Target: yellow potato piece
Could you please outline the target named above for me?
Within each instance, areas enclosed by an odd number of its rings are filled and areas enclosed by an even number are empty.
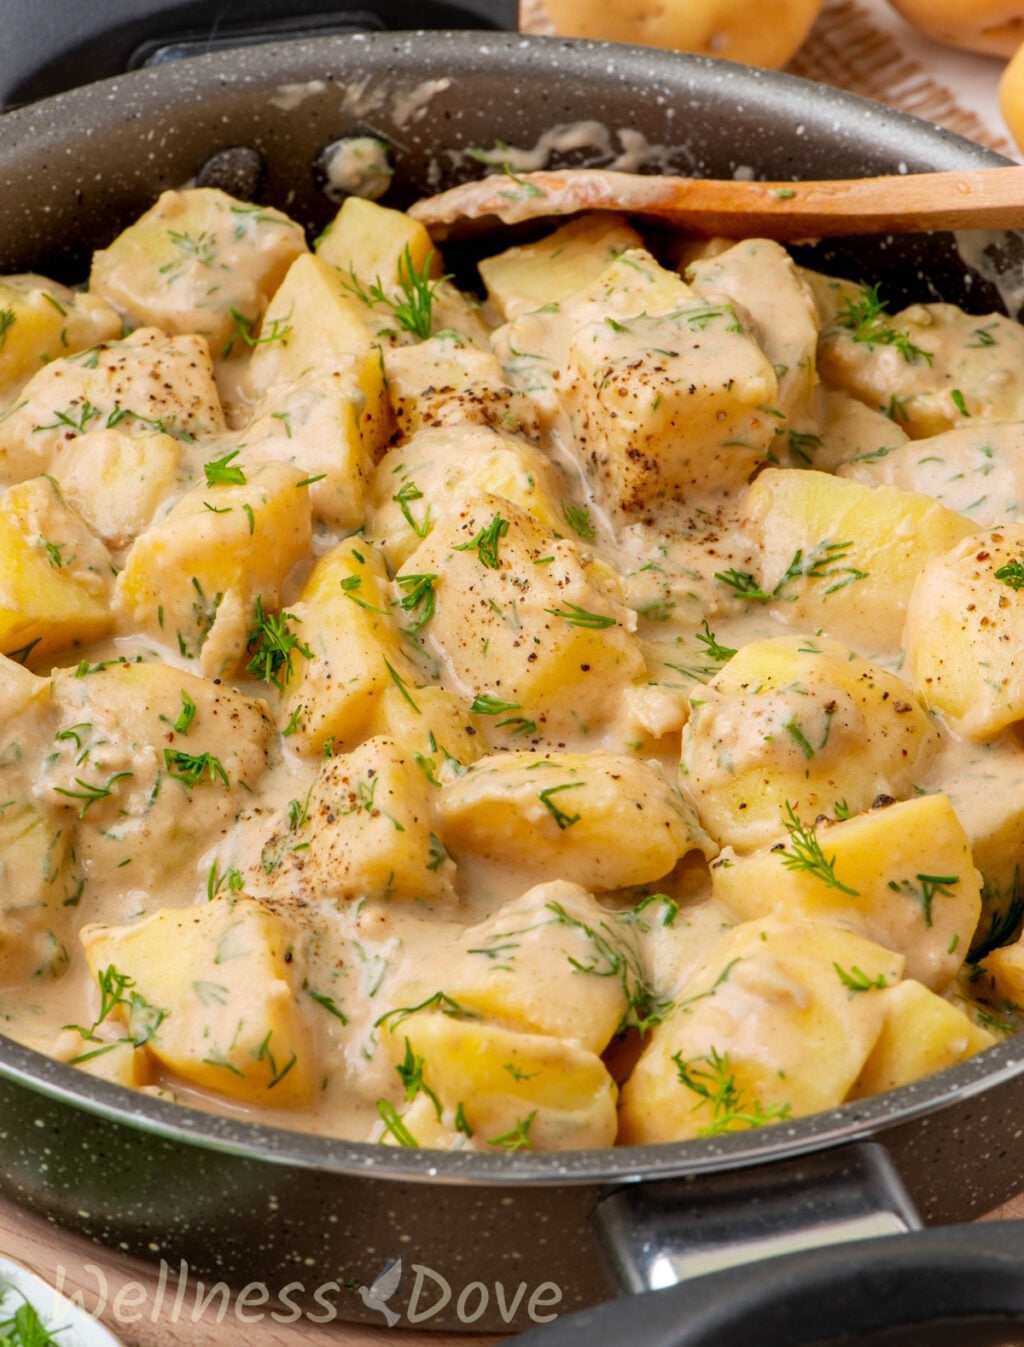
[[[162,1066],[190,1084],[256,1105],[289,1107],[307,1103],[320,1081],[311,1035],[294,990],[296,933],[289,922],[247,897],[218,897],[195,908],[163,909],[133,925],[109,927],[94,924],[84,927],[80,936],[92,976],[109,981],[112,973],[127,979],[112,1014],[128,1026],[129,1033]]]
[[[392,619],[391,595],[384,561],[369,543],[351,539],[341,542],[319,560],[310,573],[297,601],[288,608],[311,655],[294,660],[285,684],[282,714],[296,748],[318,755],[330,739],[337,749],[352,749],[367,733],[380,696],[388,686],[414,687],[416,679],[402,647],[397,623]]]
[[[771,609],[788,624],[819,630],[867,649],[882,651],[898,646],[913,584],[922,567],[973,531],[971,522],[922,494],[885,486],[868,486],[819,472],[768,468],[758,476],[744,497],[742,524],[759,547],[758,578],[762,591],[778,596]]]
[[[398,291],[403,280],[409,281],[406,253],[414,276],[427,272],[434,277],[440,276],[443,269],[434,245],[425,227],[404,213],[358,196],[350,196],[344,201],[335,218],[317,241],[316,252],[319,258],[337,268],[348,278],[354,277],[365,289],[378,283],[387,295]]]
[[[0,277],[0,399],[12,396],[17,386],[50,361],[90,347],[97,343],[120,335],[122,325],[119,315],[97,296],[77,293],[40,275],[28,273]]]
[[[628,1016],[631,1003],[643,996],[642,968],[633,931],[577,884],[557,880],[534,887],[483,922],[469,927],[445,957],[444,988],[458,1004],[508,1028],[549,1035],[601,1054]],[[430,978],[423,971],[404,998],[415,1000],[431,995]]]
[[[974,1022],[960,1010],[916,981],[908,979],[880,993],[886,1004],[886,1016],[881,1033],[850,1092],[849,1098],[865,1097],[904,1085],[964,1060],[994,1043],[994,1036]]]
[[[849,979],[892,985],[902,975],[903,957],[860,936],[822,922],[791,923],[770,917],[738,926],[715,945],[687,981],[673,1014],[653,1030],[649,1043],[622,1090],[619,1141],[624,1144],[640,1144],[739,1131],[836,1106],[845,1099],[881,1032],[886,1010],[879,991],[851,992]]]
[[[944,713],[958,733],[984,740],[1024,717],[1024,660],[1019,653],[1024,617],[1024,523],[972,535],[924,567],[915,584],[909,603],[903,642],[907,654],[906,669],[915,691],[926,704]]]
[[[968,840],[945,795],[929,795],[879,808],[837,823],[791,824],[787,845],[740,857],[725,855],[712,863],[713,894],[744,919],[774,913],[793,919],[831,920],[853,925],[868,937],[905,956],[908,974],[938,992],[947,987],[963,962],[980,915],[980,894]]]
[[[179,441],[162,432],[132,436],[113,429],[101,429],[75,438],[55,452],[53,468],[65,497],[109,547],[123,547],[151,525],[159,506],[177,484],[180,455]]]
[[[266,614],[279,608],[281,587],[292,566],[308,554],[311,536],[310,502],[301,469],[284,463],[268,462],[241,469],[226,465],[242,478],[210,485],[204,480],[180,498],[170,511],[136,539],[118,581],[119,601],[128,618],[178,649],[183,658],[197,660],[202,672],[211,678],[235,671],[242,664],[258,598]]]
[[[470,1018],[461,1018],[425,1009],[404,1018],[396,1013],[385,1020],[379,1031],[384,1048],[396,1063],[402,1062],[407,1051],[423,1062],[423,1079],[437,1097],[445,1120],[461,1119],[480,1149],[495,1151],[529,1149],[541,1151],[612,1145],[616,1130],[616,1086],[600,1058],[592,1052],[548,1036],[508,1030]]]
[[[558,304],[576,291],[596,280],[614,258],[624,250],[643,247],[640,237],[621,215],[595,212],[576,217],[538,241],[515,246],[481,261],[478,265],[490,302],[504,320],[513,319],[521,312]]]
[[[682,786],[696,804],[702,824],[716,841],[745,851],[784,836],[782,823],[788,802],[801,819],[830,816],[839,804],[859,814],[881,793],[897,799],[910,793],[940,745],[939,735],[905,683],[896,676],[858,656],[838,642],[824,638],[785,636],[746,644],[707,685],[691,695],[691,715],[683,734]]]
[[[235,343],[245,349],[268,302],[294,258],[307,251],[302,227],[278,210],[241,201],[216,188],[203,187],[163,192],[154,205],[105,248],[94,255],[89,288],[129,317],[133,326],[152,325],[173,333],[199,333],[208,339],[214,357],[227,355]]]
[[[72,646],[98,640],[115,625],[111,607],[114,571],[109,554],[78,512],[69,506],[51,478],[38,476],[0,493],[0,650],[19,659],[36,661]]]
[[[538,880],[552,874],[596,892],[653,882],[668,874],[690,849],[712,854],[714,847],[698,825],[694,813],[657,768],[627,755],[607,753],[537,753],[510,751],[483,757],[440,791],[439,807],[444,839],[456,856],[471,855],[516,869],[520,875]]]

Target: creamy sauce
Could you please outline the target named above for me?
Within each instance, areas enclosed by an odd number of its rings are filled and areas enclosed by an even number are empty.
[[[1016,1024],[997,973],[958,980],[977,925],[1011,910],[1024,834],[1024,757],[1011,714],[972,739],[909,667],[937,638],[911,614],[914,577],[967,535],[1016,517],[1016,393],[1004,373],[1021,340],[1015,325],[930,307],[865,317],[859,289],[798,272],[779,246],[755,240],[689,257],[686,276],[660,266],[625,222],[599,215],[484,263],[485,309],[444,282],[428,285],[427,330],[402,327],[398,239],[422,245],[400,216],[342,214],[315,259],[286,218],[203,192],[170,194],[97,259],[88,296],[59,292],[64,337],[39,330],[41,277],[13,283],[0,368],[9,396],[0,420],[0,526],[9,556],[0,696],[0,854],[6,879],[0,923],[0,1002],[6,1033],[88,1070],[203,1107],[337,1136],[484,1150],[608,1145],[731,1130],[832,1106],[957,1060]],[[584,122],[500,155],[518,173],[574,146],[612,152],[606,129]],[[338,186],[371,197],[381,162],[341,142]],[[933,1051],[901,1069],[884,1043],[947,1015]],[[905,810],[907,843],[847,843]],[[620,169],[664,152],[621,132]],[[413,90],[403,114],[413,120],[448,80]],[[121,316],[138,333],[112,341]]]

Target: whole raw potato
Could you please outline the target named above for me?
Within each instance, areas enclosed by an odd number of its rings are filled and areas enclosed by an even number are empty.
[[[894,8],[910,23],[936,41],[959,48],[1008,58],[1014,54],[1024,39],[1024,0],[889,0]]]
[[[802,45],[820,12],[822,0],[598,0],[546,0],[546,10],[558,33],[568,36],[641,44],[686,51],[771,68],[782,68]]]

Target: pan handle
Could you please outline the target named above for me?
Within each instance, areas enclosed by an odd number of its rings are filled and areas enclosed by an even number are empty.
[[[520,1347],[749,1347],[838,1347],[839,1343],[901,1347],[996,1347],[1018,1338],[1011,1327],[1024,1321],[1024,1221],[999,1221],[986,1224],[920,1230],[895,1238],[873,1238],[770,1258],[759,1264],[733,1267],[661,1290],[623,1298],[568,1317],[512,1340]]]
[[[630,1295],[514,1339],[524,1347],[734,1347],[820,1347],[840,1343],[884,1342],[891,1347],[994,1347],[1005,1342],[1007,1322],[1024,1320],[1024,1221],[925,1230],[885,1147],[868,1141],[755,1167],[623,1186],[601,1201],[592,1217],[616,1279]]]

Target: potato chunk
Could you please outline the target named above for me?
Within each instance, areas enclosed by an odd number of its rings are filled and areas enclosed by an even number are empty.
[[[544,754],[511,751],[480,758],[467,772],[442,788],[439,804],[444,840],[456,857],[469,854],[515,868],[525,878],[555,875],[594,891],[605,891],[657,880],[672,870],[678,860],[691,849],[712,853],[713,846],[699,827],[693,812],[655,766],[625,755],[600,752]]]
[[[282,584],[292,567],[308,554],[311,537],[310,502],[301,469],[283,463],[267,462],[242,469],[226,465],[227,480],[199,484],[186,493],[160,521],[138,536],[118,580],[119,602],[132,621],[147,628],[156,637],[174,643],[185,658],[198,660],[201,671],[212,678],[237,670],[244,656],[258,598],[267,613],[279,607]]]
[[[780,426],[774,408],[778,393],[777,377],[740,312],[726,296],[707,296],[690,298],[668,313],[637,312],[619,320],[602,317],[575,327],[569,345],[564,377],[560,383],[562,404],[576,426],[576,448],[605,507],[630,518],[663,501],[685,502],[697,495],[720,495],[740,488],[766,456]]]
[[[456,425],[422,430],[381,459],[374,474],[370,533],[393,568],[401,566],[430,531],[440,513],[456,498],[484,493],[505,497],[552,531],[565,531],[564,511],[561,504],[562,484],[547,456],[525,441],[481,425]]]
[[[982,740],[1024,717],[1024,660],[1020,652],[1024,618],[1024,523],[969,536],[924,567],[915,584],[909,601],[903,642],[907,655],[907,673],[918,696],[929,706],[941,711],[959,733]]]
[[[154,205],[93,258],[89,289],[126,315],[134,326],[155,326],[172,333],[199,333],[208,340],[215,356],[226,354],[225,348],[251,334],[292,260],[308,250],[301,226],[276,209],[240,201],[215,188],[190,188],[163,192]]]
[[[170,337],[153,328],[143,328],[123,340],[107,342],[90,351],[52,361],[28,381],[8,415],[0,419],[0,482],[15,482],[51,469],[56,451],[90,430],[116,429],[129,434],[151,434],[155,429],[184,442],[225,429],[206,341],[196,336]]]
[[[397,1064],[408,1054],[422,1065],[422,1079],[437,1099],[441,1116],[453,1133],[459,1123],[481,1149],[548,1151],[612,1145],[616,1130],[616,1086],[599,1056],[580,1047],[546,1035],[518,1032],[478,1021],[424,1010],[402,1019],[398,1014],[385,1020],[380,1039]],[[426,1140],[414,1134],[414,1142]]]
[[[778,377],[778,390],[774,405],[788,418],[809,417],[811,396],[817,382],[816,355],[819,326],[818,312],[812,291],[783,247],[772,240],[746,239],[709,257],[693,261],[686,269],[686,278],[698,295],[714,298],[726,294],[750,315],[758,342]]]
[[[821,374],[826,381],[853,394],[868,405],[884,410],[914,438],[936,435],[962,424],[969,417],[973,422],[1024,420],[1024,400],[1016,373],[1024,357],[1024,333],[1018,323],[998,313],[979,318],[947,303],[915,304],[891,316],[878,306],[878,295],[864,287],[853,292],[845,286],[831,324],[823,326],[819,357]]]
[[[357,196],[350,196],[342,204],[336,216],[316,244],[317,256],[366,287],[378,284],[385,293],[395,292],[408,274],[406,256],[414,274],[422,274],[426,267],[437,277],[442,269],[431,238],[424,226],[405,213]]]
[[[748,489],[743,504],[742,525],[758,545],[760,556],[758,579],[761,591],[773,597],[772,610],[792,625],[826,630],[829,634],[872,650],[884,651],[898,645],[912,587],[921,567],[973,531],[970,522],[923,495],[886,486],[870,487],[815,471],[765,469]]]
[[[114,622],[111,605],[115,572],[108,552],[83,519],[64,499],[51,478],[38,476],[0,493],[0,651],[34,661],[75,644],[95,640],[108,633]]]
[[[266,704],[172,666],[156,662],[82,664],[78,668],[56,671],[49,689],[54,751],[46,758],[36,792],[52,809],[58,808],[89,872],[120,875],[124,883],[124,900],[137,907],[139,890],[156,889],[198,866],[204,851],[230,826],[257,789],[269,759],[275,729]]]
[[[853,926],[871,939],[905,956],[908,975],[937,991],[945,990],[961,966],[980,915],[980,894],[968,840],[945,795],[929,795],[875,809],[842,822],[820,822],[815,828],[789,819],[789,843],[742,857],[726,853],[712,864],[713,894],[746,920],[773,913],[790,920],[830,920]]]
[[[128,1026],[129,1033],[158,1063],[184,1081],[238,1100],[270,1107],[308,1103],[319,1081],[311,1034],[295,993],[302,976],[294,953],[300,943],[290,922],[245,896],[215,898],[201,906],[162,910],[135,924],[117,926],[87,925],[80,936],[91,972],[98,979],[120,982],[118,1001],[112,1012]]]
[[[856,1079],[881,1033],[886,1008],[877,989],[854,994],[847,985],[850,974],[880,988],[896,982],[902,974],[902,956],[838,927],[816,922],[793,923],[767,918],[739,925],[715,945],[693,973],[675,1013],[654,1028],[648,1045],[622,1090],[619,1141],[628,1145],[727,1133],[838,1106]]]
[[[857,656],[836,641],[793,636],[748,643],[692,700],[691,716],[683,735],[683,786],[696,803],[702,824],[716,841],[745,851],[783,836],[787,802],[802,819],[831,814],[838,802],[854,813],[864,811],[880,793],[897,798],[908,794],[938,748],[939,735],[907,686],[899,678]]]
[[[610,213],[593,212],[573,218],[538,241],[512,247],[499,254],[483,259],[478,265],[491,303],[504,320],[515,318],[521,311],[557,305],[576,291],[596,280],[608,265],[623,251],[642,247],[640,236],[621,216]]]
[[[306,253],[295,260],[269,304],[260,332],[264,337],[272,333],[274,338],[254,346],[246,377],[251,392],[257,399],[311,377],[344,370],[347,386],[357,390],[364,402],[359,417],[359,430],[366,454],[375,459],[385,446],[392,429],[379,342],[366,317],[365,306],[345,289],[336,269],[320,258]]]
[[[484,921],[466,929],[445,960],[443,982],[445,993],[461,1006],[507,1028],[550,1035],[600,1054],[644,995],[639,955],[632,930],[578,885],[558,879],[535,886]],[[430,995],[436,982],[424,971],[412,986],[403,987],[403,1000],[418,1000]]]
[[[101,429],[78,436],[56,450],[52,471],[67,499],[109,547],[119,548],[128,544],[151,524],[160,506],[176,486],[179,476],[180,444],[173,436],[157,431],[149,434],[129,435],[115,429]]]
[[[881,453],[864,455],[838,467],[838,475],[870,485],[885,484],[930,496],[939,503],[983,527],[1020,522],[1024,516],[1024,423],[984,424],[968,424],[935,436],[906,442]]]
[[[974,1022],[959,1009],[910,978],[880,992],[886,1011],[882,1031],[849,1094],[850,1099],[865,1097],[904,1085],[964,1060],[994,1043],[994,1036]]]
[[[28,801],[8,800],[0,812],[0,986],[19,987],[25,993],[25,984],[37,979],[56,977],[68,966],[72,911],[82,897],[84,877],[73,846],[72,831],[63,826],[52,810],[45,810]]]
[[[49,362],[91,347],[121,334],[121,318],[98,296],[79,293],[39,275],[28,273],[0,277],[0,399],[12,396],[19,385]]]
[[[613,592],[611,581],[568,540],[555,538],[514,505],[500,497],[482,495],[443,515],[420,547],[409,557],[397,578],[434,574],[435,611],[422,628],[428,646],[442,660],[441,681],[468,701],[491,708],[502,702],[500,717],[507,722],[519,717],[520,726],[505,725],[505,734],[531,726],[543,736],[596,731],[614,714],[615,694],[640,675],[644,663],[633,631],[635,616]],[[502,732],[495,714],[493,734]]]
[[[381,736],[367,740],[351,753],[326,758],[305,801],[282,821],[265,846],[252,882],[261,884],[260,870],[277,892],[294,890],[317,901],[329,900],[433,898],[449,894],[454,867],[434,832],[429,786],[418,766],[404,755],[393,741]]]
[[[385,350],[383,358],[388,391],[400,435],[407,439],[423,429],[451,425],[481,424],[536,440],[539,436],[538,415],[528,396],[510,386],[494,353],[469,344],[458,333],[444,332],[418,343]]]
[[[338,544],[318,561],[308,577],[297,602],[289,607],[310,655],[294,661],[286,680],[282,712],[292,726],[293,742],[300,750],[318,755],[329,739],[340,749],[352,748],[367,734],[381,692],[401,679],[403,688],[416,681],[402,648],[398,628],[391,616],[391,598],[384,562],[370,544],[350,539]]]
[[[304,474],[314,520],[346,533],[361,527],[365,521],[368,487],[373,467],[359,426],[366,398],[347,369],[316,372],[292,385],[273,390],[255,407],[252,421],[238,434],[241,441],[236,461],[241,465],[272,460],[296,465]]]

